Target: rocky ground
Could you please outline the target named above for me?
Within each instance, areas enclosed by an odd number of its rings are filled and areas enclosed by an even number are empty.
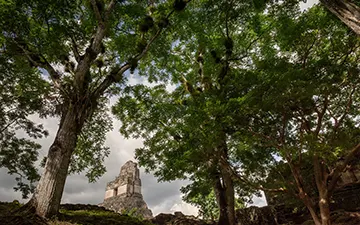
[[[180,213],[176,213],[176,215],[166,214],[160,214],[150,220],[145,220],[127,215],[122,215],[95,205],[73,204],[68,204],[62,205],[58,216],[50,220],[45,220],[34,215],[35,214],[21,215],[17,215],[13,212],[20,208],[21,205],[16,201],[12,202],[0,202],[0,224],[3,225],[45,225],[91,225],[186,225],[212,225],[215,223],[208,223],[191,216],[186,216]]]
[[[60,214],[51,220],[45,220],[36,216],[32,213],[24,214],[20,216],[13,212],[22,206],[16,201],[12,202],[0,202],[0,224],[13,225],[98,225],[214,225],[217,223],[200,220],[193,216],[185,216],[180,212],[176,212],[174,215],[170,214],[160,214],[150,220],[145,220],[127,215],[122,215],[95,205],[73,204],[69,204],[61,205]],[[237,213],[239,224],[244,225],[297,225],[313,225],[312,221],[305,217],[303,217],[302,222],[291,222],[292,218],[288,218],[287,222],[282,221],[277,219],[276,212],[269,207],[258,208],[256,207],[251,207],[246,209],[240,210]],[[333,225],[360,225],[360,211],[356,212],[337,211],[332,213]]]

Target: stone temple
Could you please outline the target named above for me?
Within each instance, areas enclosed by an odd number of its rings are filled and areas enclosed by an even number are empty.
[[[136,162],[128,161],[121,167],[120,174],[112,181],[108,183],[106,188],[104,202],[99,205],[111,210],[115,211],[119,213],[133,213],[138,216],[142,216],[144,218],[152,218],[152,213],[143,199],[141,192],[141,182],[139,174],[139,170]]]

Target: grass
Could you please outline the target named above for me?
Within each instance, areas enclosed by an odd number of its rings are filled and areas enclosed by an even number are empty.
[[[153,224],[147,221],[142,221],[141,219],[125,215],[123,215],[110,211],[104,209],[99,207],[96,211],[95,209],[87,210],[89,209],[71,210],[61,209],[59,214],[55,220],[54,220],[52,225],[57,225],[57,223],[60,225],[69,225],[73,224],[80,225],[91,225],[95,224],[102,225],[131,225],[129,224],[136,225],[151,225]]]
[[[105,209],[101,207],[94,206],[88,205],[79,205],[62,205],[60,211],[58,215],[47,222],[48,225],[153,225],[151,222],[134,217],[119,214]],[[0,202],[0,221],[5,221],[9,224],[21,225],[23,224],[34,225],[40,223],[35,217],[31,216],[24,217],[24,216],[13,215],[12,211],[18,209],[21,205],[16,202],[6,203]]]

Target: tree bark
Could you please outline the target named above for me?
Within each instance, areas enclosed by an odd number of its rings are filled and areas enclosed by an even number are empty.
[[[329,198],[328,191],[325,189],[321,189],[323,190],[319,190],[319,203],[320,213],[322,225],[331,225],[330,214],[329,202]]]
[[[288,159],[288,165],[289,165],[293,176],[296,182],[297,187],[299,191],[299,194],[298,194],[300,198],[309,211],[313,220],[315,224],[316,225],[321,225],[321,222],[317,214],[315,209],[315,205],[313,201],[304,189],[303,180],[298,167],[296,166]]]
[[[219,136],[220,138],[218,147],[216,149],[217,154],[218,152],[218,157],[220,157],[218,164],[218,171],[220,171],[216,182],[217,182],[216,186],[217,192],[215,192],[219,197],[218,203],[220,211],[219,225],[221,224],[228,225],[236,225],[235,210],[235,194],[231,171],[229,171],[228,158],[228,152],[226,140],[226,136],[225,132],[221,132]]]
[[[59,208],[70,162],[71,156],[76,146],[77,138],[84,122],[79,122],[79,114],[78,110],[70,105],[67,111],[62,116],[59,128],[54,141],[49,150],[44,170],[35,192],[31,200],[27,203],[25,207],[35,208],[35,211],[39,216],[48,218],[58,213]]]
[[[226,169],[222,169],[223,184],[224,186],[226,202],[226,211],[228,220],[228,224],[233,225],[237,224],[236,223],[235,214],[235,205],[234,194],[235,196],[234,189],[233,181],[231,177],[231,176]]]
[[[358,35],[360,36],[360,7],[353,3],[349,1],[345,0],[320,0],[321,3],[330,11],[335,15]]]
[[[228,221],[227,205],[226,200],[226,194],[221,181],[220,177],[219,176],[215,179],[214,190],[215,194],[219,210],[219,216],[218,225],[222,225],[222,224],[226,225],[229,224]]]
[[[313,203],[309,198],[308,196],[303,196],[305,197],[301,198],[305,205],[309,211],[312,218],[315,224],[316,225],[322,225],[322,224],[317,214]]]
[[[326,171],[324,166],[320,160],[318,156],[314,156],[314,167],[315,179],[317,187],[319,194],[319,205],[321,221],[322,225],[331,225],[330,217],[329,198],[329,193],[328,189],[327,184],[328,173]]]

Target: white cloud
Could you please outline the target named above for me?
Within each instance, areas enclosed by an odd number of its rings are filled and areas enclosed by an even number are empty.
[[[200,210],[196,207],[183,201],[180,202],[182,203],[177,203],[172,206],[170,210],[172,212],[181,211],[183,214],[188,215],[192,215],[197,216],[199,211]]]
[[[253,203],[251,204],[246,205],[248,206],[259,206],[257,207],[267,206],[267,203],[264,192],[262,190],[261,192],[261,197],[258,197],[254,195],[253,194],[252,199]]]
[[[302,11],[307,9],[313,6],[314,5],[319,3],[319,0],[304,0],[306,1],[301,1],[300,4],[300,8]]]

